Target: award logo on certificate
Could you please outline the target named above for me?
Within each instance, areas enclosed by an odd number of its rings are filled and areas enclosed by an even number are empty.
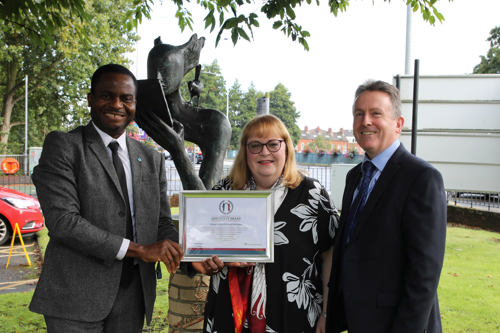
[[[184,252],[184,261],[200,261],[215,255],[227,262],[273,262],[274,236],[273,215],[273,197],[271,191],[182,191],[179,198],[180,203],[179,218],[180,243]]]

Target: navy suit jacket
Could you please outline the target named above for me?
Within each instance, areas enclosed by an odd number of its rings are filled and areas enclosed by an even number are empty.
[[[401,145],[387,163],[372,191],[361,213],[348,245],[344,247],[341,237],[349,211],[355,189],[361,178],[361,169],[359,164],[347,173],[340,220],[340,229],[335,241],[333,262],[329,285],[327,324],[327,332],[340,332],[348,327],[350,332],[384,332],[442,332],[437,294],[437,289],[444,257],[446,228],[446,197],[441,174],[428,163],[412,155]],[[339,293],[339,274],[343,274],[343,294]]]
[[[94,126],[90,123],[86,126],[81,126],[69,132],[52,132],[46,137],[41,157],[32,177],[44,215],[50,238],[46,251],[41,275],[30,305],[32,311],[51,316],[82,321],[98,321],[104,319],[110,312],[119,288],[123,261],[115,259],[126,233],[126,203],[110,156]],[[127,137],[127,145],[131,164],[137,243],[150,244],[165,238],[178,242],[178,233],[172,223],[166,190],[166,181],[164,159],[159,153],[139,142]],[[155,264],[138,261],[144,295],[147,323],[151,320],[156,290]]]

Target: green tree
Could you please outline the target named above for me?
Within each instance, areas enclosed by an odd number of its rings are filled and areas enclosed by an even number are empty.
[[[243,127],[257,114],[257,100],[265,96],[263,92],[258,91],[252,83],[245,93],[237,79],[229,89],[229,111],[228,116],[232,129],[232,135],[229,149],[239,149],[239,141]],[[209,65],[202,65],[202,70],[200,76],[200,81],[204,84],[200,96],[199,108],[204,109],[211,108],[226,113],[227,95],[225,88],[226,82],[220,71],[217,61],[215,60]],[[300,137],[300,130],[297,124],[297,120],[300,115],[297,111],[291,98],[291,94],[283,84],[278,84],[270,94],[270,113],[279,117],[286,125],[296,145]],[[187,82],[193,80],[196,72],[193,70],[185,76],[184,81],[181,87],[181,94],[185,100],[189,100],[190,96],[187,87]],[[196,105],[196,99],[192,102]]]
[[[5,74],[0,81],[0,143],[2,152],[21,152],[24,145],[24,98],[24,78],[28,74],[29,92],[29,146],[40,146],[47,132],[57,129],[67,129],[87,121],[89,117],[87,108],[86,95],[90,88],[90,78],[93,71],[100,65],[111,62],[127,64],[126,53],[132,51],[133,43],[137,38],[135,33],[128,30],[123,24],[132,5],[133,0],[87,0],[85,11],[92,17],[87,21],[76,18],[64,9],[59,12],[67,24],[52,31],[50,42],[40,43],[33,39],[34,32],[10,21],[5,21],[0,28],[0,39],[3,46],[0,50],[0,70]],[[23,14],[25,26],[37,26],[40,17],[36,17],[28,12]],[[79,35],[76,30],[86,30],[86,36]]]
[[[192,30],[193,18],[189,9],[190,5],[201,6],[207,14],[204,19],[206,28],[212,31],[217,27],[219,28],[216,40],[217,45],[223,32],[228,31],[234,44],[240,39],[250,40],[253,35],[253,28],[259,28],[259,13],[252,12],[248,13],[248,4],[254,3],[249,0],[198,0],[194,1],[171,0],[176,4],[177,8],[175,15],[182,30],[188,27]],[[29,27],[36,35],[41,40],[49,42],[51,31],[67,24],[67,17],[60,13],[66,11],[83,21],[91,19],[84,0],[2,0],[0,4],[0,19],[6,19],[22,27]],[[295,10],[298,6],[315,4],[319,5],[319,0],[290,0],[286,1],[274,0],[263,1],[260,11],[267,19],[273,22],[273,28],[281,31],[289,38],[300,43],[307,51],[309,47],[306,39],[311,35],[296,20]],[[133,5],[128,11],[124,23],[128,30],[132,29],[144,17],[150,18],[151,6],[155,0],[131,0]],[[434,24],[436,20],[441,22],[445,19],[436,7],[437,0],[401,0],[412,7],[414,12],[420,11],[424,20]],[[350,0],[333,0],[328,2],[330,12],[335,16],[347,10]],[[28,12],[38,17],[48,18],[40,22],[34,22],[32,26],[24,23],[24,19]],[[86,35],[85,30],[77,30],[79,34]]]
[[[232,133],[230,149],[238,149],[241,132],[246,123],[256,116],[257,103],[257,99],[264,96],[264,93],[257,91],[252,83],[247,92],[243,91],[241,86],[237,80],[233,84],[226,92],[226,81],[221,73],[217,60],[215,60],[209,65],[202,65],[202,70],[200,76],[200,80],[203,84],[203,88],[200,95],[199,107],[203,109],[214,109],[226,114],[226,109],[229,101],[228,116],[232,129]],[[181,94],[185,100],[190,100],[189,92],[187,88],[187,82],[193,80],[196,72],[193,70],[184,77],[184,82],[181,87]],[[193,100],[193,104],[196,104],[196,100]],[[227,98],[229,93],[229,100]]]
[[[270,113],[276,116],[281,119],[286,126],[293,140],[294,144],[297,144],[300,137],[301,132],[297,124],[297,120],[300,116],[300,113],[295,109],[294,103],[291,99],[291,95],[287,88],[283,84],[279,83],[270,94]]]
[[[325,137],[321,135],[317,135],[314,140],[309,143],[306,147],[306,150],[314,152],[319,152],[323,151],[324,152],[328,152],[329,150],[329,145]]]
[[[25,34],[31,38],[35,44],[51,44],[53,35],[66,26],[73,24],[73,33],[80,38],[84,39],[88,37],[87,23],[94,21],[94,11],[88,0],[0,0],[0,20],[4,21],[11,24],[17,29],[23,30]],[[128,0],[129,5],[124,13],[120,5],[121,1],[117,1],[118,9],[123,28],[128,31],[133,30],[144,17],[150,18],[150,13],[155,0]],[[38,20],[31,20],[34,16]]]
[[[481,62],[474,67],[474,73],[500,73],[500,26],[494,28],[490,31],[490,35],[488,39],[487,39],[490,43],[490,48],[486,56],[481,56]]]
[[[209,65],[202,65],[202,68],[199,80],[203,83],[203,86],[198,103],[199,107],[217,110],[226,113],[226,90],[225,88],[226,84],[219,65],[216,59]],[[190,101],[191,97],[189,93],[187,82],[195,79],[195,71],[193,68],[183,79],[183,83],[181,86],[181,94],[186,101]],[[196,99],[191,100],[194,106],[197,103]]]
[[[232,149],[238,149],[241,134],[244,126],[257,115],[257,99],[264,96],[263,92],[258,92],[252,83],[245,94],[242,90],[240,84],[236,81],[231,88],[229,92],[229,110],[229,119],[232,129],[232,133],[230,147]]]
[[[200,102],[203,103],[204,107],[217,110],[222,112],[222,113],[226,114],[226,101],[227,97],[226,86],[226,82],[221,72],[220,66],[218,64],[217,60],[214,60],[211,64],[202,67],[202,71],[200,77],[201,81],[204,83],[205,87],[202,92]]]

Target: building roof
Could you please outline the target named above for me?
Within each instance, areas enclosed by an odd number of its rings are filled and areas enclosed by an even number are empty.
[[[301,139],[310,140],[314,140],[318,135],[324,136],[326,140],[331,141],[343,141],[352,142],[353,132],[352,130],[345,130],[342,128],[337,132],[332,131],[329,127],[328,130],[322,130],[319,126],[314,129],[310,129],[306,126],[301,132]]]

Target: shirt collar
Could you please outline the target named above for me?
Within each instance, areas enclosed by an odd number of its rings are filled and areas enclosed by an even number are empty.
[[[394,141],[392,145],[391,145],[371,160],[371,161],[375,166],[378,170],[382,171],[390,158],[391,158],[395,151],[399,148],[400,144],[400,142],[398,139]],[[367,160],[370,160],[365,153],[365,157],[363,162]]]
[[[117,141],[118,142],[120,147],[123,151],[127,152],[126,137],[126,132],[125,132],[117,138],[116,139],[112,137],[111,136],[100,129],[92,122],[93,125],[96,130],[101,138],[105,146],[108,147],[109,143],[113,141]]]

